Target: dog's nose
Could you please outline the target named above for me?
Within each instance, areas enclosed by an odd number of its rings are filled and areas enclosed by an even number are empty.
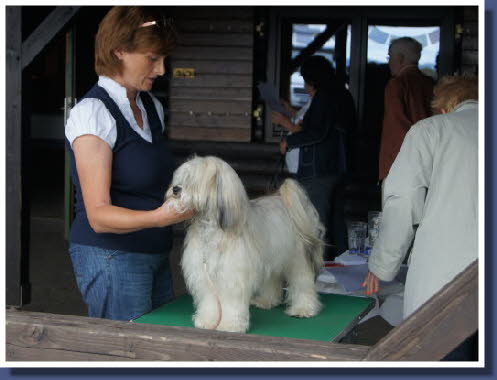
[[[174,196],[178,196],[181,191],[181,187],[179,186],[174,186],[173,189],[173,194]]]

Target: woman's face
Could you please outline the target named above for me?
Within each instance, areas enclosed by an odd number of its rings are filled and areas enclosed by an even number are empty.
[[[122,62],[122,72],[117,78],[120,83],[129,90],[146,91],[151,91],[154,80],[159,76],[164,75],[165,71],[164,64],[165,56],[151,53],[132,53],[120,51],[115,53]]]

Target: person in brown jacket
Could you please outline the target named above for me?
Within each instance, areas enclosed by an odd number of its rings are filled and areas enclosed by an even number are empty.
[[[409,37],[402,37],[391,42],[389,49],[389,65],[392,76],[385,89],[384,105],[385,106],[379,158],[379,180],[382,181],[387,175],[399,151],[405,136],[411,126],[420,120],[432,115],[430,104],[432,99],[434,82],[432,78],[423,74],[417,66],[421,55],[422,45],[414,39]]]

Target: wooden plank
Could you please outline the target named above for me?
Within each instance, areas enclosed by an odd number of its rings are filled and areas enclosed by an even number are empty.
[[[179,67],[188,68],[190,67],[195,69],[197,75],[204,74],[217,74],[221,75],[232,74],[236,74],[251,75],[253,70],[253,65],[251,61],[221,61],[199,60],[182,60],[173,58],[171,60],[171,66],[174,68]]]
[[[169,124],[179,127],[202,127],[221,128],[225,127],[234,128],[248,128],[251,123],[251,119],[250,114],[246,116],[244,115],[215,115],[217,114],[210,115],[202,114],[198,115],[187,113],[174,112],[170,115]]]
[[[381,361],[386,360],[410,361],[439,360],[444,357],[478,329],[478,260],[476,260],[431,298],[421,307],[400,325],[395,328],[371,349],[365,360]]]
[[[185,19],[179,19],[175,21],[175,23],[180,34],[187,32],[200,32],[233,33],[252,33],[253,29],[253,24],[252,20],[248,21],[224,20],[218,18],[214,19],[205,20]]]
[[[22,102],[21,94],[22,84],[21,53],[21,7],[13,6],[6,6],[6,91],[6,143],[5,147],[6,151],[6,253],[6,304],[19,306],[23,304],[23,272],[21,268],[23,264],[23,257],[27,242],[23,240],[23,230],[27,225],[27,221],[23,219],[22,210],[23,206],[22,189]]]
[[[191,127],[180,127],[171,124],[169,132],[169,136],[171,139],[184,140],[207,140],[205,141],[248,142],[251,140],[251,132],[250,125],[245,128],[213,128],[205,127],[207,128]]]
[[[478,35],[463,35],[462,40],[462,46],[463,50],[478,50]]]
[[[470,35],[478,35],[478,22],[476,21],[465,21],[463,27],[465,36]]]
[[[173,59],[186,60],[203,60],[224,61],[228,60],[239,61],[251,61],[253,53],[252,48],[246,47],[202,47],[180,46],[172,54]]]
[[[6,314],[6,353],[7,361],[79,361],[126,360],[143,361],[314,361],[357,361],[365,357],[369,347],[296,339],[270,337],[179,327],[172,327],[80,317],[8,310]]]
[[[225,99],[218,100],[204,99],[195,99],[191,100],[187,99],[177,99],[171,98],[169,104],[169,108],[172,114],[176,112],[185,112],[202,113],[206,114],[210,112],[212,114],[239,114],[250,115],[251,111],[251,101],[240,101]]]
[[[22,68],[24,69],[43,49],[77,12],[80,7],[78,6],[57,6],[45,19],[31,34],[24,42],[22,45]]]
[[[241,88],[231,87],[205,88],[179,87],[173,87],[169,97],[172,99],[223,99],[240,100],[251,101],[252,97],[252,89],[248,87]]]
[[[465,21],[477,21],[478,19],[478,7],[476,6],[465,6],[463,12],[463,16]]]
[[[243,158],[247,160],[253,160],[255,156],[268,162],[272,162],[276,161],[280,158],[279,145],[275,144],[260,143],[254,142],[250,144],[231,142],[215,142],[193,141],[170,141],[171,150],[176,154],[189,155],[196,152],[200,155],[219,155],[226,158],[231,157],[233,160]]]
[[[461,64],[478,64],[478,51],[476,50],[466,50],[462,52]]]
[[[216,75],[207,74],[203,75],[197,75],[193,78],[171,78],[171,88],[178,87],[219,88],[229,87],[238,88],[252,88],[252,75]],[[174,94],[174,90],[172,88],[170,93]]]
[[[461,64],[461,72],[462,74],[473,75],[478,75],[478,65],[472,64],[467,65],[463,64],[462,66]]]
[[[214,18],[221,19],[226,18],[231,20],[236,19],[252,19],[254,11],[252,6],[187,6],[185,7],[176,7],[172,9],[172,13],[175,18],[202,19],[209,19]]]
[[[253,33],[217,33],[213,32],[209,33],[202,32],[200,33],[180,33],[180,42],[182,46],[228,46],[249,47],[253,46]]]

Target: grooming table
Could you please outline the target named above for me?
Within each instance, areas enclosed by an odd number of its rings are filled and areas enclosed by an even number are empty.
[[[281,305],[269,310],[260,309],[253,306],[250,307],[250,329],[248,333],[258,335],[328,341],[338,341],[348,333],[373,307],[375,302],[373,298],[331,294],[320,294],[320,299],[323,305],[321,312],[317,316],[310,318],[297,318],[288,316],[284,313],[285,305]],[[193,327],[192,316],[194,310],[192,297],[188,295],[184,295],[170,303],[162,306],[134,320],[132,322],[172,326]]]

